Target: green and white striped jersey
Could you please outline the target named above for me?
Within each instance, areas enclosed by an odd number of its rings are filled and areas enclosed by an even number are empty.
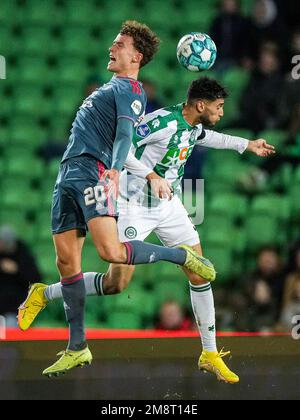
[[[125,165],[126,170],[121,174],[120,189],[120,194],[122,198],[130,199],[134,196],[135,198],[139,197],[139,201],[151,197],[151,192],[149,187],[145,178],[150,172],[155,172],[162,177],[168,180],[172,184],[175,194],[181,193],[181,182],[184,172],[185,165],[195,146],[200,145],[209,147],[236,150],[243,154],[248,145],[248,141],[244,139],[223,134],[210,130],[204,130],[202,124],[191,126],[184,118],[182,114],[183,108],[183,103],[173,106],[161,109],[147,115],[135,130],[132,147],[128,158]]]

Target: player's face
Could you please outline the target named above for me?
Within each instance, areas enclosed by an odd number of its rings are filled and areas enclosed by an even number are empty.
[[[201,114],[201,123],[202,123],[207,126],[211,126],[212,127],[216,125],[224,115],[224,109],[223,111],[224,103],[224,99],[218,99],[214,101],[203,101],[204,105],[203,107],[203,111]]]
[[[112,45],[109,50],[109,54],[110,60],[107,67],[108,70],[117,74],[130,71],[133,69],[138,68],[141,56],[141,54],[134,47],[133,43],[133,39],[131,36],[119,34],[114,41]]]

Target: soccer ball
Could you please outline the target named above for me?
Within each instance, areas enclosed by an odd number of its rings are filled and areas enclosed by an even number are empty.
[[[194,72],[199,71],[207,70],[211,68],[216,60],[217,50],[216,46],[213,40],[206,34],[195,32],[191,32],[181,38],[177,46],[177,56],[179,63],[189,70]]]

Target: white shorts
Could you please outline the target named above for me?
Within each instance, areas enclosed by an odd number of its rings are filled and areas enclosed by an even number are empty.
[[[170,201],[164,200],[156,207],[150,209],[146,207],[128,204],[126,209],[123,208],[122,203],[120,203],[120,215],[118,221],[119,238],[121,242],[126,242],[132,240],[137,240],[144,241],[153,231],[165,246],[172,247],[176,247],[182,244],[186,244],[192,246],[199,244],[200,240],[197,230],[190,219],[187,212],[177,195]]]

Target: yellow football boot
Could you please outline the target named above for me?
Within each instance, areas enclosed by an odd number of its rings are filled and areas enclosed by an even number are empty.
[[[48,301],[45,296],[44,293],[48,285],[37,283],[31,286],[26,300],[22,303],[18,309],[18,325],[21,330],[26,331],[31,325],[39,313],[45,308],[48,303]]]
[[[91,365],[93,358],[91,352],[87,346],[84,350],[78,351],[73,351],[69,350],[63,351],[57,354],[57,356],[61,356],[60,359],[51,366],[43,371],[43,375],[49,378],[62,376],[70,370],[76,367],[82,367],[86,365]]]
[[[230,351],[226,352],[223,352],[223,348],[220,352],[213,352],[203,351],[199,359],[198,365],[199,369],[213,373],[216,375],[219,381],[223,381],[227,383],[231,383],[231,384],[239,382],[239,377],[229,369],[226,365],[223,360],[223,356],[224,357],[230,354]]]
[[[214,281],[216,278],[216,272],[213,265],[209,260],[202,257],[191,247],[187,245],[180,245],[179,248],[186,250],[187,254],[187,258],[184,264],[184,267],[197,274],[205,280],[208,281]]]

